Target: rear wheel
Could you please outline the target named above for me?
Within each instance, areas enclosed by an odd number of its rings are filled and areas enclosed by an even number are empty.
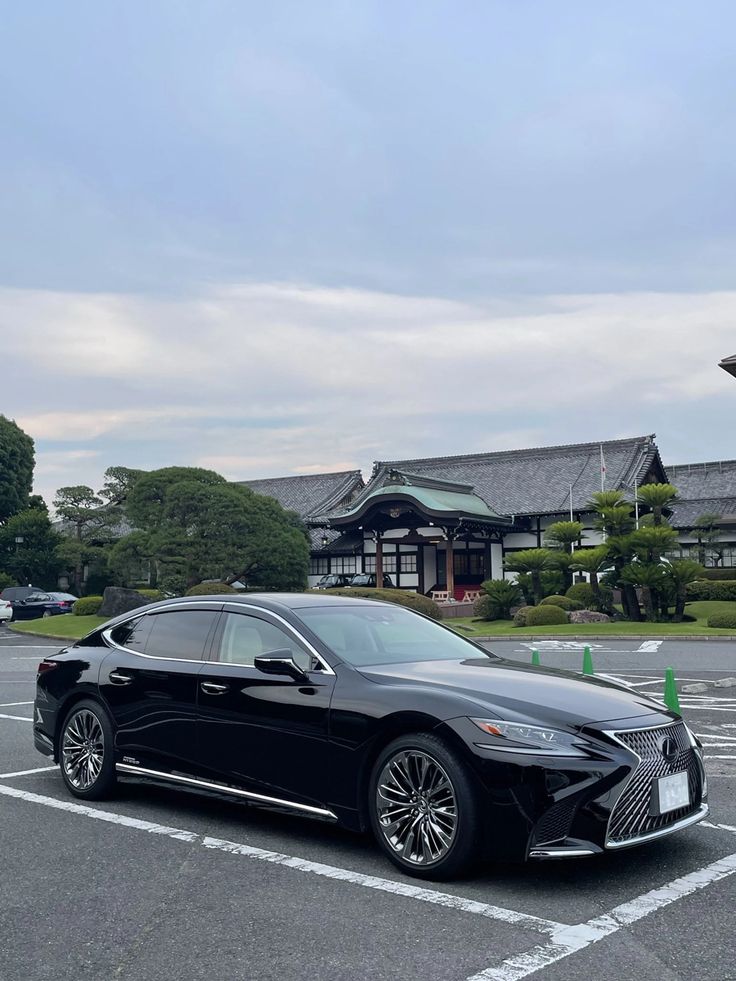
[[[101,799],[111,794],[116,782],[114,763],[114,733],[108,714],[97,702],[86,700],[76,704],[68,714],[63,724],[59,741],[59,756],[62,776],[67,787],[74,796],[85,799]]]
[[[43,618],[48,618],[52,616],[52,615],[51,611],[45,609],[42,615]]]
[[[436,736],[423,733],[400,736],[387,746],[375,762],[369,787],[369,812],[372,828],[378,844],[395,865],[407,873],[421,878],[444,879],[460,875],[479,854],[480,808],[473,775],[458,754]]]

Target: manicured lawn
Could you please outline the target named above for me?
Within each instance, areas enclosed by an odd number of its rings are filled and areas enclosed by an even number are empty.
[[[736,629],[707,628],[707,619],[711,614],[736,610],[736,603],[723,601],[702,601],[687,604],[686,613],[697,618],[696,622],[674,623],[654,623],[621,621],[601,624],[570,624],[535,627],[514,627],[512,621],[484,621],[473,618],[446,619],[443,624],[458,629],[459,633],[468,636],[578,635],[587,636],[626,635],[677,636],[700,635],[736,635]]]
[[[10,629],[20,633],[26,633],[64,640],[73,640],[80,639],[96,627],[105,622],[105,618],[94,616],[76,616],[72,614],[66,614],[58,616],[11,623]]]

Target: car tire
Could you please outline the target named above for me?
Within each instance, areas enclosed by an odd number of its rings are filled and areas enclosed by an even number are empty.
[[[43,618],[48,618],[52,616],[52,615],[51,611],[45,609],[42,615]]]
[[[62,777],[70,793],[79,798],[90,800],[99,800],[111,795],[116,785],[116,777],[114,759],[114,730],[108,713],[97,701],[84,700],[75,704],[66,716],[60,732],[58,751]]]
[[[475,776],[457,752],[435,735],[424,733],[404,734],[386,746],[378,756],[372,771],[368,789],[368,813],[373,833],[379,846],[397,867],[410,875],[425,879],[444,880],[460,876],[480,856],[481,828],[481,810]]]

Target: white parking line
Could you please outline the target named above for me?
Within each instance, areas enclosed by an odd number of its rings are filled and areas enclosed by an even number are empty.
[[[6,719],[22,721],[31,722],[34,720],[32,718],[16,716],[15,715],[7,714],[0,713],[0,719]]]
[[[0,779],[5,779],[22,776],[36,774],[36,773],[45,772],[52,770],[59,770],[58,766],[54,765],[55,766],[48,766],[7,773],[0,774]]]
[[[356,885],[506,922],[544,934],[554,936],[565,930],[575,929],[561,923],[537,917],[532,915],[413,885],[405,882],[390,880],[299,858],[235,842],[204,836],[194,832],[170,827],[68,801],[37,794],[0,784],[0,794],[95,819],[171,838],[238,855],[279,865]]]
[[[491,967],[473,976],[467,981],[518,981],[597,942],[627,926],[670,904],[736,872],[736,852],[726,857],[616,907],[612,911],[575,926],[567,927],[554,934],[549,942],[507,959],[497,967]]]

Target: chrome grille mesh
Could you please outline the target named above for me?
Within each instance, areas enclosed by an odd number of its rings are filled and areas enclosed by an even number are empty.
[[[610,817],[608,829],[608,840],[612,842],[623,842],[665,828],[696,811],[700,803],[702,791],[701,769],[683,723],[679,722],[653,729],[621,731],[614,733],[617,739],[642,759],[614,807]],[[690,800],[689,805],[662,815],[654,815],[650,813],[653,779],[680,772],[687,771]],[[659,745],[664,735],[675,740],[678,750],[676,758],[671,762],[666,762]]]

